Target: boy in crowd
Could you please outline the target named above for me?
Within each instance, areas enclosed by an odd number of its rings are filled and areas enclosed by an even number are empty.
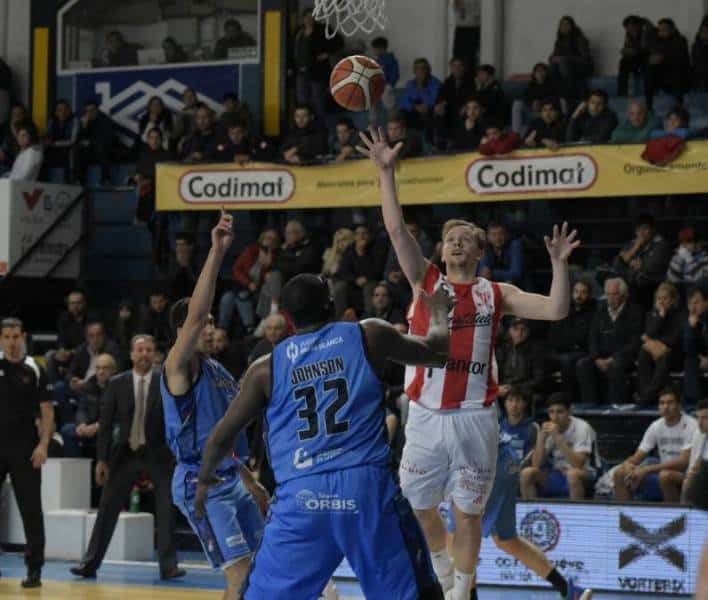
[[[564,392],[557,392],[550,396],[547,403],[549,420],[542,425],[531,459],[531,465],[521,470],[521,492],[524,499],[539,497],[569,497],[573,500],[581,500],[585,498],[587,486],[595,480],[599,463],[595,430],[584,420],[571,415],[571,400]]]

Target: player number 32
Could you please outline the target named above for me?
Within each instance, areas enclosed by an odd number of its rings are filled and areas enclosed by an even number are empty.
[[[325,431],[327,435],[334,435],[348,431],[349,427],[349,420],[337,421],[336,414],[349,401],[349,394],[346,380],[341,378],[324,381],[324,392],[336,391],[336,399],[324,410]],[[294,395],[297,400],[304,400],[305,406],[298,410],[297,414],[300,419],[307,421],[308,427],[297,431],[300,441],[312,439],[318,435],[320,430],[320,422],[318,412],[318,401],[315,386],[308,386],[294,390]]]

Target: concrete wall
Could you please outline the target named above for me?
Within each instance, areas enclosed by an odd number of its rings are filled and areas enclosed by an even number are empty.
[[[704,0],[683,0],[671,2],[660,0],[603,0],[592,2],[585,0],[498,0],[504,3],[504,30],[503,71],[505,76],[529,72],[535,62],[546,61],[552,49],[560,16],[568,14],[573,17],[589,39],[596,66],[596,75],[616,74],[620,50],[624,40],[624,31],[620,23],[627,14],[637,14],[648,17],[654,22],[663,17],[671,17],[683,35],[692,43],[701,19],[708,9],[708,3]]]
[[[30,61],[31,41],[30,0],[0,0],[0,54],[13,71],[15,93],[20,100],[29,105],[29,89],[31,78],[31,65]]]
[[[681,0],[667,4],[666,0],[599,0],[593,2],[587,0],[481,0],[482,29],[480,55],[482,61],[496,65],[504,77],[519,73],[528,73],[535,62],[546,61],[552,49],[559,18],[566,14],[573,16],[588,36],[596,63],[596,75],[615,75],[625,33],[620,23],[627,14],[641,14],[656,22],[660,17],[671,16],[691,44],[701,19],[708,11],[708,0]],[[430,61],[435,75],[441,78],[446,76],[452,38],[451,20],[448,9],[449,0],[386,0],[388,23],[385,32],[375,32],[371,37],[359,34],[354,37],[367,42],[376,35],[386,35],[401,65],[401,82],[411,78],[411,66],[414,58],[425,55]]]

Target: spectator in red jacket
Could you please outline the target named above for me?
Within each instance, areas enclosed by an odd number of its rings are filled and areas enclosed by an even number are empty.
[[[218,326],[229,332],[235,308],[238,312],[242,323],[248,333],[254,330],[256,325],[256,320],[254,303],[266,275],[270,270],[276,257],[281,241],[278,232],[273,229],[266,229],[260,235],[257,242],[246,247],[238,257],[232,268],[233,280],[233,287],[225,292],[220,300]]]
[[[485,137],[480,141],[479,152],[483,155],[491,156],[511,153],[521,145],[521,136],[515,132],[505,132],[502,123],[491,121],[487,123],[485,131]]]

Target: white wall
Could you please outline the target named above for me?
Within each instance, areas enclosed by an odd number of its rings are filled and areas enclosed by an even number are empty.
[[[546,61],[552,49],[560,16],[568,14],[573,17],[589,39],[595,62],[597,75],[612,75],[616,73],[620,50],[624,40],[624,31],[621,25],[622,19],[629,14],[637,14],[648,17],[654,22],[663,17],[671,17],[683,35],[692,43],[699,24],[708,7],[708,3],[703,0],[642,0],[641,3],[636,0],[558,0],[498,0],[504,3],[504,59],[503,72],[506,77],[519,73],[528,73],[535,62]]]
[[[482,22],[481,60],[496,65],[504,77],[520,73],[528,73],[535,62],[546,61],[552,49],[559,18],[566,14],[573,16],[589,38],[596,65],[596,75],[615,75],[624,36],[621,20],[628,14],[644,15],[656,22],[659,18],[668,16],[674,19],[679,29],[691,43],[701,20],[708,11],[708,0],[609,0],[482,0]],[[410,78],[413,58],[424,56],[430,60],[435,75],[441,78],[446,76],[451,41],[450,37],[448,8],[449,0],[386,0],[388,23],[385,32],[376,32],[372,36],[356,35],[357,39],[368,41],[378,35],[386,36],[401,65],[401,85]]]
[[[371,55],[370,41],[376,37],[383,36],[389,40],[389,48],[397,57],[400,67],[401,77],[398,85],[403,86],[405,82],[413,77],[412,66],[415,59],[421,57],[427,58],[431,64],[433,74],[442,79],[447,75],[448,51],[448,17],[447,0],[386,0],[386,13],[388,20],[385,30],[376,30],[370,35],[359,32],[344,41],[349,45],[355,45],[356,41],[366,43],[365,54]],[[313,1],[301,2],[301,8],[314,5]]]
[[[30,0],[0,0],[0,53],[12,70],[15,92],[23,103],[29,104],[29,89],[31,78],[31,70],[30,59],[31,43]]]

